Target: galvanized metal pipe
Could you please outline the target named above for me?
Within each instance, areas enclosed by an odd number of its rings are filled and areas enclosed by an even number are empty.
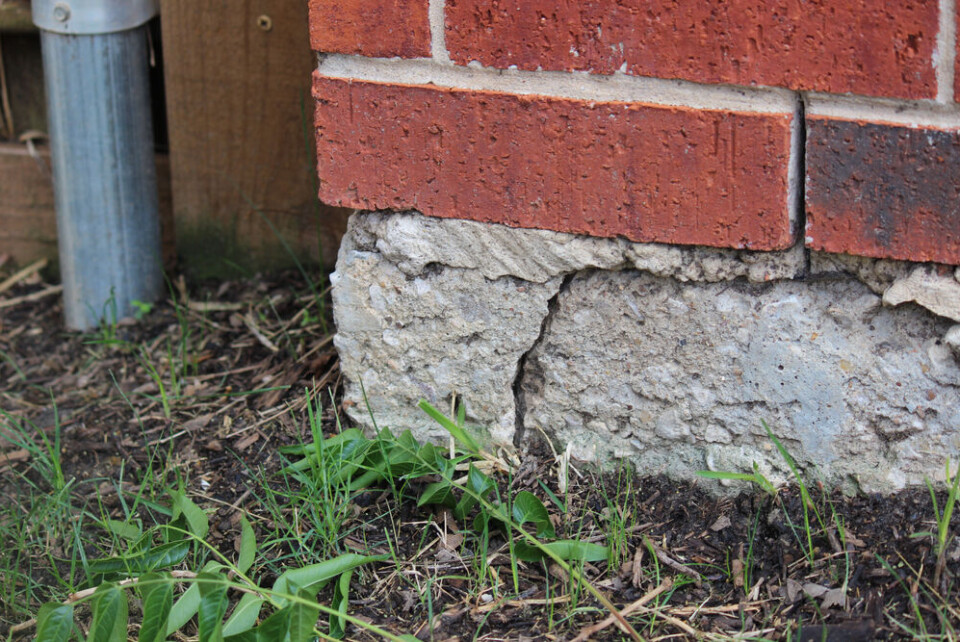
[[[134,314],[133,300],[149,302],[159,297],[163,290],[157,186],[148,77],[148,46],[145,22],[156,13],[155,0],[71,0],[67,2],[33,0],[33,19],[40,28],[44,67],[66,325],[71,329],[84,330]]]

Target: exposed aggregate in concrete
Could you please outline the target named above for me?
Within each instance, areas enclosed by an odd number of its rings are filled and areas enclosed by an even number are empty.
[[[543,431],[579,459],[605,461],[621,457],[645,471],[690,478],[699,469],[747,471],[755,461],[773,480],[785,477],[786,468],[759,424],[764,418],[805,468],[815,466],[828,483],[855,484],[866,490],[891,490],[942,476],[944,457],[960,454],[960,376],[954,311],[960,302],[953,273],[911,264],[805,252],[802,248],[770,253],[640,244],[408,214],[355,214],[340,251],[333,293],[347,406],[353,419],[372,428],[359,385],[363,381],[377,423],[435,439],[446,434],[415,407],[420,397],[446,409],[454,393],[463,399],[469,423],[493,444],[512,448],[533,430]]]

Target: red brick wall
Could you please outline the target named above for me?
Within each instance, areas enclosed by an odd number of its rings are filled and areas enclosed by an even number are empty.
[[[314,83],[321,198],[329,203],[363,209],[416,209],[426,214],[642,241],[772,250],[803,242],[813,249],[878,257],[960,264],[960,64],[955,3],[944,0],[646,0],[365,0],[310,0],[313,47],[323,54]]]

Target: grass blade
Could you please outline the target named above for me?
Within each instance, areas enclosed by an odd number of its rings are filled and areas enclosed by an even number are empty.
[[[472,453],[478,453],[480,449],[476,442],[459,426],[434,407],[427,400],[420,400],[418,407],[436,421],[450,433],[458,443]]]

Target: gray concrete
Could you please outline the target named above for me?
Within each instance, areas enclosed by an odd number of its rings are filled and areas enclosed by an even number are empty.
[[[759,423],[765,419],[802,466],[816,465],[824,479],[833,484],[855,483],[867,490],[898,488],[936,473],[946,454],[960,452],[960,370],[949,349],[937,343],[950,324],[914,309],[888,309],[865,285],[848,278],[807,282],[688,284],[632,271],[579,273],[562,292],[540,342],[527,359],[522,386],[527,431],[539,425],[561,443],[572,442],[574,457],[594,461],[627,458],[641,471],[690,478],[698,470],[749,471],[754,461],[772,479],[782,479],[789,472]]]
[[[415,407],[421,397],[447,409],[454,393],[465,401],[469,426],[490,444],[512,449],[540,429],[581,460],[603,462],[622,457],[642,471],[690,478],[699,469],[746,471],[756,462],[773,479],[783,479],[786,469],[759,424],[766,419],[802,465],[834,484],[854,484],[868,490],[891,490],[942,476],[944,457],[960,453],[960,367],[954,323],[921,307],[952,316],[956,281],[948,271],[918,270],[912,264],[790,251],[763,253],[639,244],[404,214],[353,216],[339,256],[333,294],[348,413],[361,425],[372,427],[359,387],[362,380],[378,425],[411,429],[421,438],[441,438],[444,433]]]

